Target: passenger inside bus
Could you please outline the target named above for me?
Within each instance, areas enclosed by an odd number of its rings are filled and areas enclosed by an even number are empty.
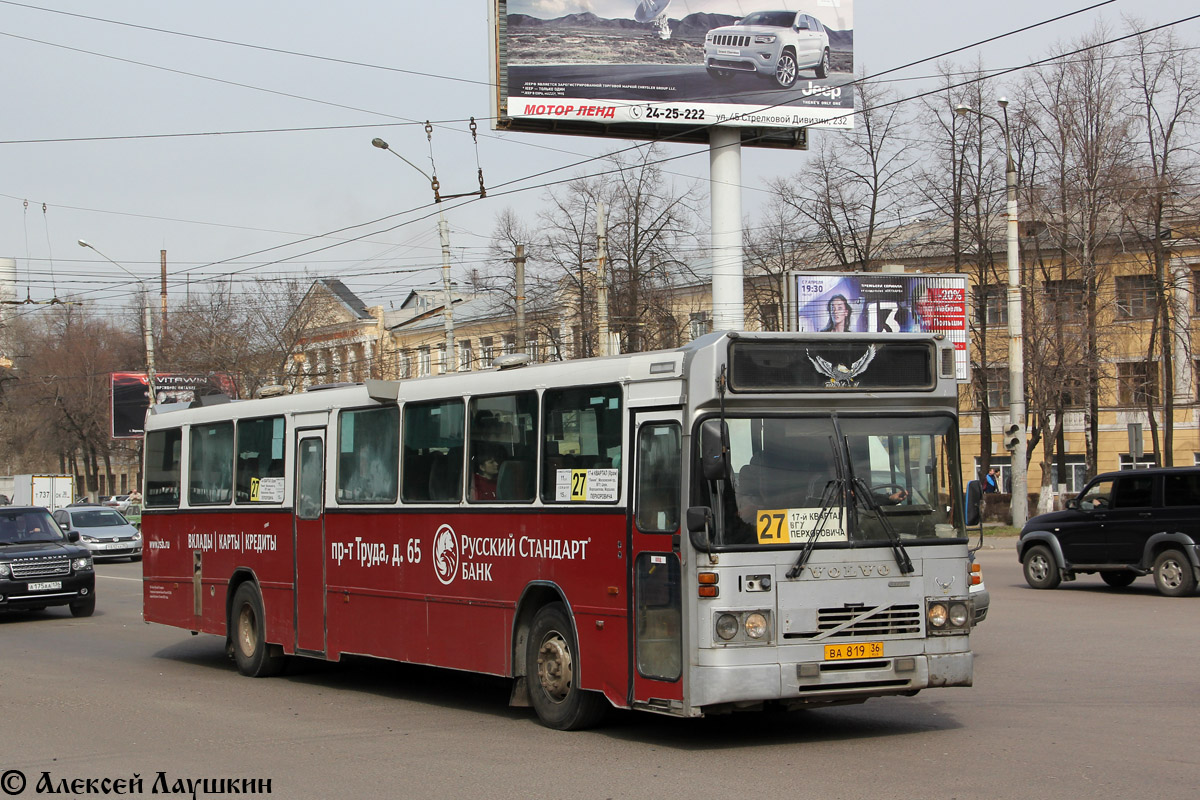
[[[477,447],[473,460],[474,466],[471,487],[471,500],[478,501],[497,500],[497,479],[500,467],[500,455],[495,447]]]

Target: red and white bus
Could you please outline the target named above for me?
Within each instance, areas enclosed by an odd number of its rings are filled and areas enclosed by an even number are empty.
[[[145,424],[144,619],[226,638],[242,674],[276,674],[292,656],[328,659],[358,654],[513,678],[514,705],[532,705],[544,725],[564,729],[588,726],[608,705],[689,717],[762,706],[795,708],[972,684],[968,547],[962,519],[953,344],[917,335],[726,333],[709,335],[677,350],[537,365],[509,356],[494,370],[393,382],[373,381],[265,399],[155,407]]]

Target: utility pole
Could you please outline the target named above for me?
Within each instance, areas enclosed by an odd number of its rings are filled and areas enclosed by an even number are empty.
[[[444,316],[446,347],[446,361],[443,365],[443,373],[458,369],[455,348],[455,338],[452,305],[453,300],[450,267],[450,249],[448,224],[439,210],[439,230],[441,241],[443,264]]]
[[[161,268],[160,283],[161,311],[160,340],[165,343],[167,335],[167,262],[166,257],[167,251],[164,249],[160,251],[160,264]]]
[[[612,355],[609,327],[608,294],[608,288],[606,270],[606,223],[605,208],[603,203],[597,203],[597,236],[598,240],[597,259],[597,289],[599,356],[606,356]]]
[[[525,352],[526,344],[525,315],[525,262],[524,245],[517,243],[514,261],[515,268],[516,318],[516,352]]]

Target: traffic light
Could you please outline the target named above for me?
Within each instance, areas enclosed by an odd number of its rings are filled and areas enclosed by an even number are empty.
[[[1023,435],[1021,425],[1014,423],[1005,427],[1004,432],[1004,445],[1007,450],[1011,451],[1015,451],[1019,445]]]

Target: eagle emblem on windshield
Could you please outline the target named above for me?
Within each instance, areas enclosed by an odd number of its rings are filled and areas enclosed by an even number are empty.
[[[859,382],[855,379],[864,372],[873,360],[876,354],[876,345],[870,345],[862,356],[848,366],[844,364],[835,365],[821,356],[814,357],[806,351],[806,355],[817,371],[829,379],[824,385],[828,388],[853,388],[858,386]]]

